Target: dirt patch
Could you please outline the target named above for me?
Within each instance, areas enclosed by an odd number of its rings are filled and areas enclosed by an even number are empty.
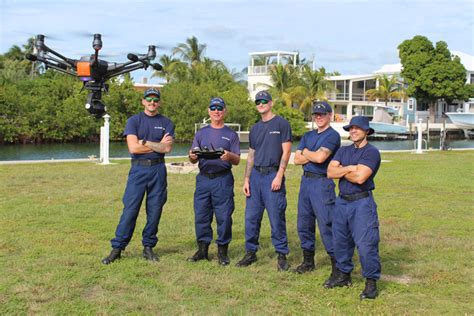
[[[415,279],[412,278],[412,277],[404,275],[399,276],[387,275],[383,274],[381,277],[381,280],[389,282],[394,282],[406,285],[410,284],[415,283]]]
[[[96,285],[92,287],[85,290],[81,296],[87,301],[93,301],[98,299],[96,298],[102,296],[104,292],[103,288],[100,285]]]

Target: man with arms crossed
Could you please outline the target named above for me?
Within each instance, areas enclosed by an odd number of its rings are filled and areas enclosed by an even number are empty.
[[[317,222],[323,243],[332,263],[332,274],[335,274],[335,262],[333,248],[332,218],[335,200],[335,185],[333,180],[327,178],[327,167],[340,146],[340,134],[330,126],[332,107],[325,101],[313,103],[312,116],[318,129],[305,133],[295,154],[294,164],[303,165],[304,170],[301,182],[298,201],[298,232],[303,252],[303,262],[294,271],[301,274],[315,269],[314,257],[315,253],[315,222]]]
[[[121,257],[121,253],[126,247],[132,238],[142,201],[146,192],[146,205],[147,221],[142,234],[143,256],[146,260],[158,261],[158,256],[152,251],[158,240],[157,235],[159,222],[161,217],[162,209],[167,199],[167,174],[164,159],[164,155],[172,150],[174,131],[174,125],[169,119],[158,112],[160,105],[160,92],[153,87],[145,91],[142,101],[144,111],[129,118],[127,122],[124,134],[127,138],[127,143],[131,158],[131,168],[129,172],[127,184],[123,198],[124,209],[115,233],[115,238],[111,240],[112,250],[108,257],[102,260],[102,264],[109,264]]]
[[[362,273],[366,281],[365,289],[360,295],[360,299],[373,299],[378,295],[376,281],[380,278],[381,268],[378,245],[379,241],[379,224],[376,205],[372,193],[375,188],[374,178],[380,166],[381,160],[380,154],[377,148],[367,142],[367,136],[375,131],[370,127],[368,117],[356,116],[351,119],[350,124],[343,127],[350,135],[353,145],[341,147],[329,165],[328,172],[328,178],[339,179],[339,196],[336,200],[335,210],[333,220],[334,249],[337,270],[334,276],[325,284],[325,288],[331,288],[351,285],[351,272],[354,267],[352,261],[355,245],[357,247],[362,268]]]
[[[251,127],[249,138],[249,150],[246,167],[243,190],[246,196],[245,225],[246,253],[243,259],[237,263],[237,267],[246,267],[257,261],[256,253],[259,245],[258,241],[264,209],[267,209],[271,227],[271,239],[278,256],[277,266],[279,271],[287,271],[289,267],[286,256],[289,252],[287,235],[285,214],[287,205],[284,175],[291,152],[291,127],[287,120],[272,113],[272,96],[266,91],[261,91],[256,94],[255,101],[261,120]]]

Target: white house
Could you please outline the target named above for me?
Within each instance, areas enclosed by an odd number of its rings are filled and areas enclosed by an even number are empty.
[[[369,101],[365,94],[367,90],[375,88],[378,86],[377,76],[383,74],[400,77],[402,64],[387,64],[370,74],[358,75],[350,75],[330,76],[326,78],[333,82],[336,92],[331,92],[327,94],[328,101],[334,106],[335,120],[343,122],[348,121],[354,115],[372,116],[376,107],[385,107],[385,102],[381,100]],[[291,57],[296,67],[297,52],[275,51],[270,51],[266,52],[260,52],[250,53],[251,59],[250,65],[248,68],[248,88],[250,96],[253,99],[257,91],[267,88],[272,85],[270,73],[270,61],[276,59],[277,64],[281,64],[284,57]],[[474,105],[474,98],[467,102],[461,101],[456,101],[449,105],[442,101],[437,103],[434,116],[430,117],[429,116],[428,105],[417,103],[415,99],[409,98],[407,103],[399,99],[390,99],[387,106],[395,111],[396,115],[400,116],[402,123],[407,119],[411,122],[414,122],[421,118],[425,121],[429,118],[431,122],[442,122],[443,119],[442,112],[455,111],[460,108],[467,110],[470,103]],[[453,54],[459,56],[463,65],[466,69],[466,82],[474,85],[474,56],[469,55],[461,52],[452,51]],[[255,59],[265,59],[264,65],[255,66]],[[400,86],[404,83],[400,78]],[[474,106],[469,107],[473,110]]]

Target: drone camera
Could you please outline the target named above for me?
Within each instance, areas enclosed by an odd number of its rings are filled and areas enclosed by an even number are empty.
[[[85,107],[90,114],[97,118],[101,118],[105,113],[106,111],[106,107],[102,101],[97,99],[94,99],[90,102],[86,103]]]

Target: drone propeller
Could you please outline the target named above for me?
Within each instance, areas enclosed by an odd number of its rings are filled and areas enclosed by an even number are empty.
[[[52,34],[47,35],[43,34],[44,38],[48,40],[49,41],[64,41],[62,38],[56,35]],[[22,31],[12,31],[15,33],[25,35],[29,37],[30,38],[35,38],[36,40],[37,33],[34,33]]]
[[[87,38],[93,38],[95,34],[102,34],[100,35],[105,36],[109,37],[109,35],[108,34],[100,33],[95,33],[84,31],[73,31],[72,34],[78,37]]]
[[[138,47],[141,49],[146,49],[150,46],[153,45],[158,50],[163,50],[167,51],[167,50],[171,51],[173,47],[172,45],[164,44],[160,44],[152,43],[148,45],[139,45]]]
[[[99,57],[104,58],[112,58],[122,56],[126,54],[126,53],[121,52],[119,53],[112,53],[106,54],[100,53]],[[90,56],[95,54],[92,52],[72,52],[71,54],[78,56]]]

